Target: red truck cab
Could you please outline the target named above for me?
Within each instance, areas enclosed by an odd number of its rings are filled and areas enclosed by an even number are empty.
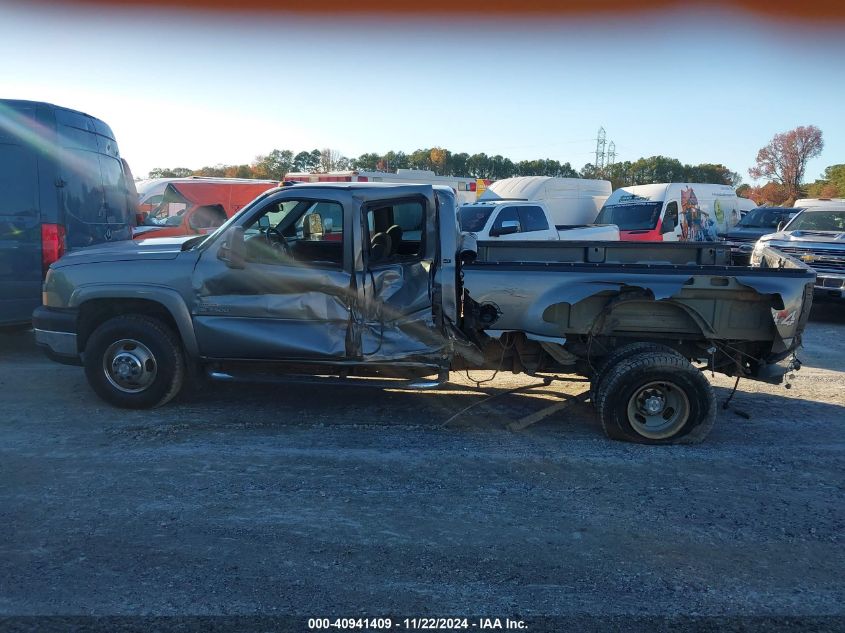
[[[246,183],[242,181],[229,183],[217,181],[196,180],[187,182],[172,182],[167,185],[160,203],[153,209],[148,211],[140,207],[138,214],[138,226],[133,233],[136,239],[155,237],[168,237],[205,234],[213,231],[259,195],[274,187],[266,182]]]

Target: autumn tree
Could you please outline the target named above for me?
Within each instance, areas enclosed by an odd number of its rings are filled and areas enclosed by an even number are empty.
[[[824,146],[821,130],[817,126],[800,126],[787,132],[776,134],[770,143],[759,150],[756,159],[756,166],[749,169],[749,175],[755,179],[768,178],[784,187],[789,199],[793,200],[800,197],[801,184],[808,161],[820,154]]]
[[[320,151],[319,162],[319,171],[325,173],[333,171],[342,171],[348,169],[350,165],[350,160],[344,156],[337,150],[329,148],[325,148]]]

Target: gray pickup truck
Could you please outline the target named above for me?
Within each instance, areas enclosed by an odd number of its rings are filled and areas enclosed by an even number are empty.
[[[480,368],[537,374],[577,374],[591,379],[592,397],[606,434],[615,439],[656,444],[701,441],[711,429],[717,411],[713,389],[699,367],[737,377],[779,382],[793,358],[809,313],[815,274],[803,264],[774,250],[765,252],[756,267],[731,267],[729,246],[712,243],[651,244],[616,242],[476,242],[473,235],[458,231],[454,193],[440,186],[357,184],[301,184],[267,191],[210,236],[125,242],[71,253],[52,266],[44,283],[43,304],[33,315],[37,340],[55,360],[83,365],[91,388],[113,406],[140,408],[159,406],[176,396],[187,376],[224,381],[323,381],[409,388],[435,387],[448,380],[450,370]]]
[[[802,210],[776,232],[760,237],[751,256],[751,264],[755,263],[771,248],[800,260],[816,271],[817,275],[814,294],[817,299],[845,300],[845,204],[831,202],[822,206],[809,207]]]

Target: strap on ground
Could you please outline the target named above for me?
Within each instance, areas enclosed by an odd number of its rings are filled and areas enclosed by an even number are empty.
[[[566,395],[564,400],[553,404],[536,412],[510,423],[507,428],[512,431],[519,431],[539,422],[550,416],[562,411],[576,403],[585,401],[589,396],[589,390],[576,395]]]

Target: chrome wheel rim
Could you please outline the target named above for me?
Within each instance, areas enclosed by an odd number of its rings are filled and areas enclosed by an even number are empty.
[[[139,393],[148,388],[153,382],[157,374],[157,362],[151,351],[145,345],[134,339],[122,339],[115,342],[108,347],[103,357],[103,369],[108,382],[119,391],[126,393]]]
[[[630,397],[627,407],[627,415],[630,425],[638,434],[650,439],[664,439],[675,435],[686,423],[690,414],[689,399],[682,389],[669,381],[653,381],[638,388]]]

